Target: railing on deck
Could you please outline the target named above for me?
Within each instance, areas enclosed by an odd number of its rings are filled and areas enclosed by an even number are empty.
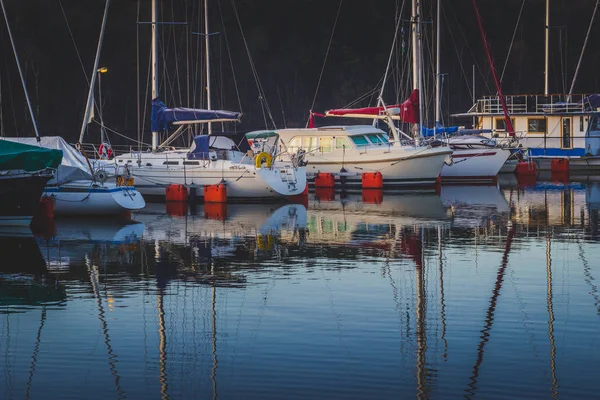
[[[505,96],[506,103],[509,114],[524,114],[522,113],[535,114],[564,113],[580,113],[589,111],[589,104],[585,101],[589,95],[587,94],[578,94],[568,95],[564,94],[536,95],[524,94],[526,95],[517,95]],[[469,113],[492,114],[503,114],[503,110],[498,96],[483,96],[469,111]]]

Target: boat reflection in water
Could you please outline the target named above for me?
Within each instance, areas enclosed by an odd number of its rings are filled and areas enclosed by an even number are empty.
[[[4,370],[2,399],[26,393],[31,397],[90,398],[397,398],[400,392],[404,397],[493,398],[593,398],[600,388],[592,355],[600,351],[596,338],[600,325],[600,294],[595,280],[600,276],[598,236],[600,188],[595,182],[536,182],[532,185],[442,187],[441,194],[385,194],[312,193],[305,204],[198,206],[193,210],[183,207],[167,215],[165,205],[154,204],[133,216],[134,224],[109,224],[96,233],[90,222],[63,226],[58,219],[54,235],[36,238],[38,264],[28,264],[60,279],[65,291],[61,300],[51,305],[29,302],[28,311],[14,314],[25,306],[4,303],[0,320],[0,343]],[[67,255],[69,268],[52,267]],[[91,240],[71,240],[84,235]]]

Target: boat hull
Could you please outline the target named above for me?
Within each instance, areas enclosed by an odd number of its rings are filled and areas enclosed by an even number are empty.
[[[228,200],[241,201],[252,201],[282,199],[302,193],[306,186],[306,173],[304,168],[295,168],[287,163],[276,163],[270,168],[257,168],[253,165],[240,163],[227,160],[199,160],[198,165],[182,167],[178,166],[146,165],[158,163],[143,161],[139,166],[135,163],[128,163],[128,171],[134,179],[136,189],[145,196],[160,201],[165,200],[166,188],[170,185],[184,185],[189,189],[196,188],[196,199],[202,199],[204,194],[203,186],[217,185],[225,181]],[[185,158],[177,158],[170,155],[169,162],[190,162]],[[134,158],[125,156],[124,160]],[[107,165],[106,171],[115,171],[109,170]],[[164,162],[159,160],[159,165]],[[114,176],[114,172],[108,174]]]
[[[52,173],[48,172],[47,174],[20,174],[4,175],[0,176],[0,225],[7,226],[29,226],[35,213],[46,184],[52,177]]]
[[[501,169],[511,154],[510,150],[501,148],[486,148],[482,149],[466,149],[454,150],[452,154],[452,165],[444,165],[441,174],[442,182],[450,183],[455,182],[488,183],[494,182]]]
[[[314,176],[318,173],[333,173],[336,177],[336,183],[342,183],[340,179],[344,179],[344,186],[362,186],[362,173],[379,171],[382,175],[384,188],[433,187],[450,153],[448,147],[432,148],[413,148],[376,154],[365,153],[359,158],[353,158],[342,163],[338,161],[328,162],[323,159],[307,158],[309,162],[306,168],[309,175],[309,184],[314,182]],[[347,171],[341,173],[342,168]]]
[[[113,183],[95,184],[91,181],[76,181],[56,186],[49,186],[44,189],[44,195],[50,196],[54,199],[55,209],[54,208],[55,215],[61,215],[65,216],[74,215],[82,216],[83,215],[91,216],[118,215],[131,211],[139,210],[145,207],[145,201],[141,194],[133,186],[118,186]]]

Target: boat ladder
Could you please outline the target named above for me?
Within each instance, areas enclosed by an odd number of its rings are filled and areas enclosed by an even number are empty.
[[[295,172],[295,169],[291,167],[285,167],[280,169],[280,176],[282,180],[282,181],[287,183],[289,188],[292,189],[296,189],[297,179]]]

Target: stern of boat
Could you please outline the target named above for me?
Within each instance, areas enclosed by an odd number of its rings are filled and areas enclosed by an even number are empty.
[[[292,196],[301,194],[305,190],[307,183],[305,167],[295,167],[291,165],[283,165],[281,166],[277,166],[257,168],[256,173],[257,177],[261,179],[266,186],[271,190],[282,196]]]

